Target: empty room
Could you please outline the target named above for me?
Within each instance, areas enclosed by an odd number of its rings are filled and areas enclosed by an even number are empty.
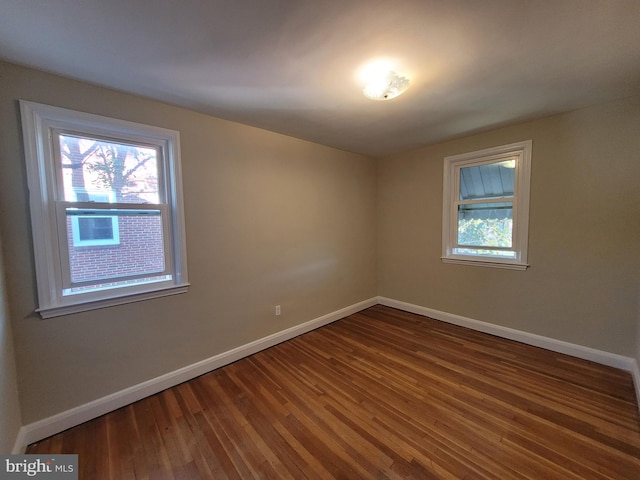
[[[636,479],[640,477],[640,2],[633,0],[294,1],[0,0],[0,478],[161,479]]]

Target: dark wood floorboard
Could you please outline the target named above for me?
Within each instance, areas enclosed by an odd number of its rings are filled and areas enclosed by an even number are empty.
[[[640,419],[630,373],[381,306],[376,306],[29,446],[27,453],[78,453],[81,479],[533,479],[640,479]]]

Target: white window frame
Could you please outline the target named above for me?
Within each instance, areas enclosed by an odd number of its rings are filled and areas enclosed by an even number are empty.
[[[43,318],[47,318],[187,292],[188,287],[186,245],[182,191],[179,132],[171,130],[20,100],[28,183],[38,297],[38,311]],[[94,212],[96,208],[112,208],[120,211],[140,209],[160,210],[163,217],[166,273],[172,277],[168,280],[153,282],[143,282],[121,287],[64,295],[63,291],[69,286],[69,258],[65,209],[70,206],[83,208]],[[57,167],[57,148],[53,140],[57,132],[67,132],[157,147],[162,154],[158,164],[160,188],[164,193],[159,204],[108,204],[65,202],[62,184]]]
[[[524,141],[463,154],[445,157],[444,162],[443,197],[442,262],[449,263],[510,269],[523,270],[528,269],[528,237],[531,159],[532,140]],[[515,159],[514,194],[506,200],[513,203],[513,234],[512,249],[515,254],[515,258],[501,257],[492,255],[466,254],[456,253],[457,240],[460,168],[498,162]],[[481,202],[486,203],[486,199]]]
[[[101,215],[96,213],[99,211],[95,210],[92,215],[74,216],[72,218],[72,238],[74,247],[83,247],[106,246],[115,246],[120,244],[119,231],[119,226],[118,217],[114,215]],[[106,239],[96,239],[84,240],[80,238],[80,219],[86,219],[89,218],[107,218],[110,220],[112,228],[112,238]]]

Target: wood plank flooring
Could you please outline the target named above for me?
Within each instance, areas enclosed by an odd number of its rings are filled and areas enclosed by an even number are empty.
[[[487,335],[382,306],[376,306],[145,399],[30,446],[27,453],[78,453],[81,479],[489,479],[640,479],[640,422],[631,376],[626,372]]]

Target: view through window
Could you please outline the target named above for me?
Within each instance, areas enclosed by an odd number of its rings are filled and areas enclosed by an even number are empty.
[[[39,302],[38,310],[45,318],[79,311],[185,292],[188,285],[180,168],[179,132],[30,102],[21,101],[21,107],[29,188]]]
[[[442,260],[446,263],[456,263],[517,269],[527,269],[527,258],[530,162],[532,142],[531,140],[448,157],[444,161],[443,210],[443,249]]]

